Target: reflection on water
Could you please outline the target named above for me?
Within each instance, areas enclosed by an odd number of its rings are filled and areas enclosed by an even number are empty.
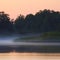
[[[8,53],[0,53],[0,60],[60,60],[60,52],[59,54],[57,53],[21,53],[12,52]]]

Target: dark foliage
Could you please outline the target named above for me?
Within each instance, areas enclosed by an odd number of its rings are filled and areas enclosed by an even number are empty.
[[[5,12],[0,12],[0,34],[2,34],[3,32],[3,34],[7,33],[11,33],[13,30],[13,25],[10,21],[9,15],[4,13]]]
[[[60,12],[51,10],[44,9],[46,10],[41,11],[41,10],[34,15],[32,14],[28,14],[25,18],[21,19],[23,17],[21,16],[17,18],[19,19],[16,19],[15,24],[19,31],[25,33],[23,32],[30,33],[36,33],[49,32],[57,31],[60,32]],[[18,24],[18,26],[16,25]],[[18,22],[19,22],[20,23],[18,23]]]
[[[21,34],[22,32],[22,34],[27,33],[36,33],[49,32],[56,32],[54,31],[59,32],[60,32],[60,12],[51,10],[44,9],[46,10],[41,11],[43,10],[41,10],[34,15],[32,14],[28,14],[25,18],[23,15],[19,15],[15,20],[16,21],[11,21],[11,18],[10,20],[9,15],[4,13],[5,12],[0,12],[0,33],[9,33],[13,32]]]

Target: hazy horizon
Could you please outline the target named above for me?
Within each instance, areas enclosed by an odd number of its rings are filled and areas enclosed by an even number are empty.
[[[30,13],[34,14],[40,10],[48,9],[58,11],[60,11],[60,7],[59,9],[60,4],[60,0],[11,0],[13,1],[7,0],[0,0],[0,11],[4,11],[4,12],[9,14],[11,18],[15,18],[20,14],[25,15],[25,16]]]

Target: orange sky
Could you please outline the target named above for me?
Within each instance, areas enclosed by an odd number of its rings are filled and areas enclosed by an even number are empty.
[[[40,10],[47,9],[55,10],[59,10],[60,12],[60,0],[0,0],[0,11],[4,11],[9,14],[11,18],[15,18],[20,14],[27,15],[25,14],[33,13],[33,14]]]

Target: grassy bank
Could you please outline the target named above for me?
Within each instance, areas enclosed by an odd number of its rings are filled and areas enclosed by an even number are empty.
[[[42,35],[40,37],[43,39],[60,39],[60,32],[44,32],[46,33],[42,33]]]
[[[13,41],[27,41],[40,40],[60,40],[60,32],[46,32],[44,33],[40,34],[42,35],[34,36],[30,36],[18,38]]]

